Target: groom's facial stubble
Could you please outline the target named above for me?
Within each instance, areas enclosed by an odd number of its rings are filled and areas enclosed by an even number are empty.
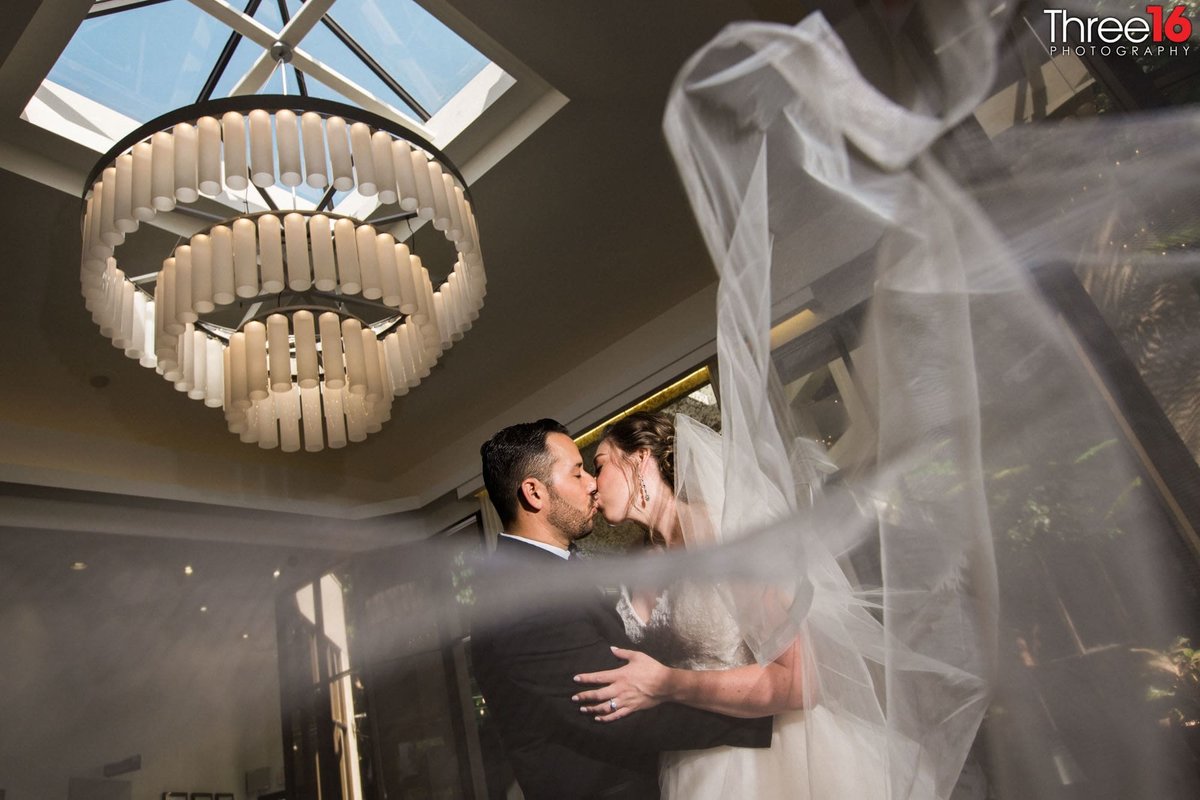
[[[562,434],[552,434],[547,437],[547,449],[555,456],[551,479],[547,484],[549,499],[546,520],[570,540],[586,537],[592,530],[596,508],[595,499],[596,481],[583,467],[582,457],[571,438]]]

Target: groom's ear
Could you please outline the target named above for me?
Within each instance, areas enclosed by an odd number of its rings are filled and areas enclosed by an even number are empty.
[[[542,481],[534,477],[525,477],[518,487],[517,496],[522,506],[528,511],[533,512],[540,511],[545,505],[548,499],[548,489]]]

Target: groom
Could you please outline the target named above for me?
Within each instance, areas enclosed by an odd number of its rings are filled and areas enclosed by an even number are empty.
[[[575,674],[619,667],[621,663],[610,651],[610,646],[631,647],[613,604],[592,588],[570,602],[555,598],[525,605],[515,613],[503,613],[531,577],[570,568],[572,542],[591,533],[596,480],[584,470],[580,453],[564,427],[551,419],[511,426],[499,432],[481,447],[484,483],[505,529],[478,583],[475,597],[476,619],[471,638],[471,653],[479,684],[497,722],[509,761],[527,800],[610,798],[653,800],[659,798],[657,756],[663,750],[703,749],[721,745],[769,747],[771,739],[771,718],[741,720],[667,703],[608,723],[598,723],[571,702]]]

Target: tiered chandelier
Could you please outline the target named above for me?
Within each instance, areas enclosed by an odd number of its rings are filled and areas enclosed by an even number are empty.
[[[392,399],[413,389],[478,316],[487,289],[470,192],[456,167],[426,140],[386,119],[350,106],[307,97],[261,95],[201,103],[160,116],[121,141],[96,164],[86,184],[83,207],[82,292],[93,319],[114,345],[207,406],[223,408],[230,432],[263,448],[316,451],[364,439],[390,418]],[[182,240],[162,262],[145,269],[120,264],[117,249],[145,223],[170,210],[198,214],[191,206],[205,197],[257,190],[272,210],[236,214]],[[407,218],[430,222],[453,246],[457,260],[437,286],[420,257],[377,225]],[[324,210],[335,191],[356,193],[396,207],[396,213],[374,223]],[[315,210],[278,211],[272,197],[285,197],[304,183],[326,194]]]

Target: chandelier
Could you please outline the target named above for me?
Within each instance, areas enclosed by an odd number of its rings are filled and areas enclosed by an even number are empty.
[[[83,192],[81,283],[86,306],[103,335],[144,367],[152,368],[189,397],[223,411],[229,430],[244,442],[287,451],[317,451],[363,440],[390,418],[392,400],[415,387],[478,316],[487,289],[469,188],[454,165],[427,140],[385,118],[347,105],[309,97],[258,94],[205,102],[175,110],[150,122],[115,145],[93,168]],[[208,227],[180,240],[160,264],[124,264],[118,254],[126,239],[159,214],[174,211],[205,220]],[[410,245],[382,228],[400,221],[431,224],[451,245],[456,259],[437,281]],[[371,222],[328,210],[335,192],[356,192],[396,211]],[[243,201],[244,211],[225,218],[204,210],[216,196]],[[325,195],[313,208],[296,208],[296,190],[304,184]],[[257,192],[269,210],[250,212],[249,192]],[[278,208],[290,196],[293,209]]]

